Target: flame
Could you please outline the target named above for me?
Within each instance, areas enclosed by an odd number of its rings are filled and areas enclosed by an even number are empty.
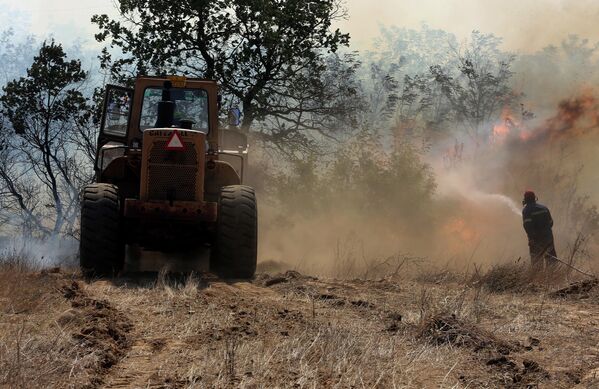
[[[516,120],[509,107],[504,107],[501,114],[500,118],[500,123],[494,125],[493,128],[491,142],[497,144],[503,144],[514,132],[520,128],[520,123]]]
[[[479,239],[479,233],[474,228],[470,227],[464,219],[460,218],[454,218],[445,224],[443,228],[443,233],[451,237],[454,242],[458,246],[462,247],[469,244],[473,243]]]
[[[496,137],[503,137],[507,136],[510,133],[510,129],[507,125],[503,124],[497,124],[499,125],[495,125],[493,129],[493,135]]]
[[[545,143],[574,138],[593,132],[597,133],[599,129],[599,103],[595,97],[591,89],[585,89],[578,95],[574,97],[560,102],[557,108],[556,114],[537,127],[527,133],[525,137],[521,137],[521,140],[527,142]]]
[[[519,135],[519,139],[524,142],[528,141],[532,136],[532,132],[531,132],[527,130],[522,130]]]
[[[599,133],[599,102],[590,88],[583,90],[575,97],[561,101],[558,106],[556,113],[534,128],[528,128],[525,120],[519,120],[518,115],[514,115],[508,107],[503,109],[498,123],[493,126],[492,135],[490,140],[492,144],[511,146],[531,144],[540,144],[574,138],[592,132]]]

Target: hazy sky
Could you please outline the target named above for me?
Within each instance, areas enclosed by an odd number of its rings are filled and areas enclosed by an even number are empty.
[[[354,48],[359,49],[369,48],[381,25],[417,28],[423,22],[434,28],[442,28],[463,38],[475,29],[485,32],[491,32],[503,37],[506,49],[517,51],[535,50],[557,42],[571,33],[578,34],[595,42],[599,40],[599,0],[347,0],[349,18],[338,25],[351,34]],[[92,14],[99,13],[114,13],[113,0],[0,0],[0,22],[3,27],[11,26],[19,30],[32,32],[39,36],[53,35],[61,41],[79,40],[93,44],[93,34],[96,30],[89,21]]]

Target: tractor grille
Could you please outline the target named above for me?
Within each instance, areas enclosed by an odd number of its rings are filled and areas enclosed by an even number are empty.
[[[193,143],[185,142],[185,150],[181,151],[171,151],[165,150],[166,145],[166,141],[158,141],[153,144],[149,157],[148,178],[148,200],[195,201],[197,169],[197,153]]]

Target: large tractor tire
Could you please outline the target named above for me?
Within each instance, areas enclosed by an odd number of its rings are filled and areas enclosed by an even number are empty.
[[[225,186],[221,190],[219,200],[217,224],[215,242],[211,255],[210,266],[211,270],[220,276],[226,278],[250,279],[255,275],[257,261],[257,208],[255,194],[253,188],[241,185]]]
[[[80,262],[81,268],[84,274],[90,276],[112,276],[121,271],[124,265],[125,251],[125,243],[122,235],[119,196],[117,187],[113,185],[100,183],[87,186],[84,191],[81,213]]]

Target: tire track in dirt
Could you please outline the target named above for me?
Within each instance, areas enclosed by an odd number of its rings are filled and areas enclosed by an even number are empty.
[[[148,336],[148,325],[154,319],[144,305],[136,308],[130,307],[135,329],[132,334],[134,343],[127,355],[110,372],[106,378],[105,388],[160,388],[179,385],[176,378],[161,378],[158,371],[162,369],[160,363],[174,359],[176,355],[194,344],[206,347],[212,342],[220,340],[224,336],[230,336],[235,333],[253,334],[251,330],[238,323],[233,323],[228,327],[218,331],[207,331],[203,333],[185,336],[180,339],[173,338],[174,334],[165,333],[163,337],[156,337]],[[213,282],[204,290],[210,301],[219,305],[215,308],[227,314],[235,304],[231,302],[240,298],[254,298],[258,301],[262,300],[265,295],[272,294],[270,290],[256,287],[248,283],[237,283],[230,285],[224,282]],[[173,320],[183,320],[188,319],[179,317]],[[103,283],[95,285],[104,288]],[[128,291],[120,289],[116,293]]]
[[[223,339],[241,336],[255,336],[257,332],[246,319],[254,307],[259,309],[264,301],[268,306],[268,296],[276,297],[277,293],[267,288],[262,288],[246,282],[228,283],[220,281],[213,281],[198,288],[202,293],[192,294],[183,307],[180,303],[181,290],[174,290],[167,286],[140,286],[135,279],[130,285],[123,283],[119,286],[107,281],[91,282],[87,288],[91,293],[109,301],[131,319],[132,329],[128,335],[132,343],[126,354],[102,378],[104,388],[143,388],[176,387],[181,386],[176,376],[164,376],[178,355],[194,348],[214,349],[214,343],[220,343]],[[174,327],[202,317],[208,307],[212,315],[221,316],[219,328],[208,328],[190,333],[183,331],[178,332]]]
[[[179,285],[179,289],[166,286],[141,286],[134,281],[128,285],[121,281],[117,285],[107,281],[99,281],[88,283],[87,290],[92,294],[108,301],[131,320],[132,328],[128,335],[131,345],[126,354],[102,377],[104,388],[148,388],[184,386],[190,382],[180,382],[181,372],[197,363],[189,355],[201,351],[220,355],[226,352],[222,347],[236,347],[240,344],[262,340],[287,339],[291,336],[302,333],[316,325],[313,310],[313,302],[301,295],[289,295],[282,291],[248,282],[226,282],[219,280],[208,280],[186,297],[185,286]],[[354,321],[368,316],[363,312],[370,306],[366,303],[352,305],[355,309],[355,316],[346,320]],[[323,309],[337,317],[336,311],[325,303],[319,304],[317,315],[319,320]],[[309,279],[301,279],[299,283],[307,283]],[[324,285],[319,283],[316,287],[320,289]]]
[[[599,342],[597,291],[556,298],[547,293],[480,293],[459,283],[440,284],[411,280],[351,280],[319,279],[292,272],[270,276],[260,273],[253,282],[226,282],[205,274],[133,274],[109,280],[83,280],[76,274],[55,272],[51,275],[27,275],[5,288],[4,297],[19,293],[19,297],[11,299],[9,320],[19,319],[25,310],[30,310],[32,322],[23,354],[32,359],[22,377],[52,387],[118,388],[257,387],[378,387],[435,387],[453,385],[468,387],[557,387],[598,387]],[[59,356],[60,362],[44,365],[47,359]]]
[[[162,384],[152,384],[156,363],[161,360],[162,356],[183,345],[179,345],[166,342],[162,339],[158,338],[156,339],[136,339],[130,350],[110,372],[107,376],[103,388],[160,388],[165,386]]]
[[[72,281],[71,283],[63,286],[62,291],[64,296],[70,303],[72,308],[61,315],[57,321],[63,325],[74,322],[79,322],[78,331],[73,333],[72,337],[80,343],[87,353],[97,355],[97,363],[88,367],[92,375],[90,386],[95,387],[104,384],[104,377],[119,361],[128,351],[131,345],[129,334],[132,328],[132,324],[128,317],[124,315],[107,300],[95,298],[76,281]]]
[[[300,387],[316,383],[322,387],[337,385],[342,387],[358,385],[361,379],[372,383],[381,382],[380,387],[396,382],[407,387],[432,387],[451,379],[465,386],[482,386],[500,379],[508,380],[512,387],[525,387],[531,383],[579,382],[582,377],[572,380],[553,369],[538,347],[529,351],[519,346],[518,339],[510,336],[505,339],[515,349],[502,353],[488,330],[493,328],[491,320],[510,321],[510,316],[490,315],[486,321],[474,324],[466,318],[458,320],[451,316],[439,316],[444,320],[419,323],[418,314],[422,314],[422,289],[433,287],[404,282],[351,280],[323,280],[292,273],[273,277],[262,275],[252,282],[227,282],[205,276],[179,281],[155,279],[145,283],[139,280],[96,281],[87,285],[86,291],[97,300],[106,301],[130,320],[132,328],[127,335],[131,346],[102,377],[104,388],[264,387],[265,382],[279,388],[291,383]],[[461,301],[462,288],[434,286],[433,298],[448,304]],[[433,323],[434,336],[418,336],[426,323]],[[454,365],[446,366],[445,359],[455,360]],[[524,304],[519,310],[526,313],[529,308]],[[549,351],[550,339],[544,345]]]
[[[132,304],[127,304],[127,289],[121,288],[113,288],[112,283],[105,281],[96,281],[88,284],[88,290],[95,294],[106,298],[123,311],[127,311],[127,315],[131,320],[132,328],[129,334],[130,346],[127,351],[120,359],[102,378],[102,388],[145,388],[164,387],[160,385],[152,385],[152,378],[156,365],[161,359],[161,355],[165,354],[170,346],[167,339],[146,337],[144,333],[146,324],[152,319],[143,308]]]

